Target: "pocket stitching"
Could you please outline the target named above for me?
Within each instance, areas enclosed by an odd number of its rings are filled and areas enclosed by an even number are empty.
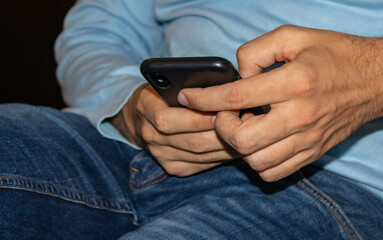
[[[299,176],[300,174],[302,178],[301,182],[302,181],[309,187],[320,195],[328,201],[337,209],[339,213],[345,220],[347,224],[351,229],[354,233],[357,238],[357,239],[361,240],[360,236],[347,217],[343,212],[339,206],[332,200],[330,199],[323,193],[312,184],[306,178],[300,170],[299,172]],[[316,196],[301,184],[301,183],[297,182],[297,185],[310,195],[318,200],[324,205],[328,208],[338,221],[349,236],[352,239],[354,239],[351,234],[342,221],[337,215],[331,207],[331,206],[324,201],[318,197]]]
[[[153,182],[151,182],[147,184],[140,187],[136,187],[133,185],[134,184],[132,180],[131,183],[133,183],[130,185],[131,189],[136,190],[141,190],[147,187],[163,181],[164,180],[168,178],[168,177],[166,174],[164,177],[160,179]],[[137,185],[136,183],[135,185]]]
[[[147,187],[160,182],[168,178],[168,175],[164,172],[166,171],[161,171],[161,172],[155,175],[137,182],[138,181],[133,180],[132,177],[132,176],[140,174],[141,172],[138,168],[134,166],[134,164],[142,155],[146,153],[147,152],[143,151],[141,152],[135,156],[131,163],[130,176],[131,176],[130,183],[130,188],[134,190],[140,190]],[[152,182],[149,182],[152,180],[157,179],[155,178],[159,179]],[[144,185],[139,187],[139,185],[142,185],[143,183]],[[165,175],[163,178],[162,175]]]
[[[41,189],[29,187],[21,185],[4,184],[0,184],[0,187],[18,189],[22,189],[34,192],[37,192],[57,197],[68,200],[70,200],[84,204],[91,207],[97,207],[103,209],[107,209],[122,212],[132,213],[130,214],[136,215],[136,213],[129,209],[123,208],[117,208],[100,204],[91,203],[91,202],[83,199],[75,198],[58,193]],[[101,197],[96,197],[90,196],[82,192],[74,191],[61,187],[33,180],[31,180],[19,177],[5,176],[0,176],[0,178],[7,178],[23,180],[23,181],[30,182],[52,187],[52,188],[69,192],[81,195],[89,199],[93,199],[119,204],[125,204],[129,205],[129,201],[115,201],[111,200]]]

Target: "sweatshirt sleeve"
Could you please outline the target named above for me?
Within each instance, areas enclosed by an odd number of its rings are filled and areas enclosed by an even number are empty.
[[[118,113],[135,90],[145,82],[139,71],[139,65],[145,58],[162,56],[163,42],[163,35],[161,26],[155,19],[153,0],[79,0],[67,15],[64,24],[64,29],[57,40],[55,47],[56,61],[58,62],[57,75],[62,91],[63,98],[68,107],[63,111],[70,111],[87,117],[103,136],[124,142],[138,149],[126,140],[113,126],[107,119]]]

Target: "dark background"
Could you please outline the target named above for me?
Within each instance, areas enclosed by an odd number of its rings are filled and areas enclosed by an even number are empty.
[[[0,78],[0,103],[15,102],[29,103],[35,105],[44,105],[62,109],[65,105],[62,100],[59,86],[56,79],[55,72],[56,64],[54,58],[53,48],[55,40],[61,31],[64,18],[70,7],[74,5],[75,0],[0,0],[0,69],[1,73]]]

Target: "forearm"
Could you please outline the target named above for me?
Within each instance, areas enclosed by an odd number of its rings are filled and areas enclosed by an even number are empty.
[[[111,122],[129,142],[140,148],[144,148],[146,144],[140,135],[140,126],[139,121],[135,121],[137,113],[137,105],[139,96],[142,90],[147,87],[147,83],[139,87],[131,96],[128,101],[120,111],[112,119],[111,117]]]
[[[344,52],[345,56],[344,59],[349,61],[349,64],[343,66],[349,66],[342,71],[349,71],[343,75],[346,81],[349,80],[349,87],[345,88],[349,103],[359,105],[360,107],[360,111],[354,113],[361,116],[364,122],[383,116],[383,37],[378,37],[370,38],[366,37],[350,36],[349,41],[345,43],[339,42],[339,44],[345,45],[344,50],[349,52]],[[359,88],[353,86],[358,84]],[[350,76],[351,73],[357,76]],[[343,54],[341,50],[339,54]],[[354,54],[350,54],[351,51]]]
[[[157,24],[151,11],[153,1],[133,1],[127,5],[122,1],[114,0],[107,0],[89,1],[83,0],[78,3],[67,16],[63,32],[57,40],[55,49],[58,66],[57,75],[61,86],[64,99],[72,111],[86,116],[100,130],[103,135],[110,137],[117,136],[119,141],[125,141],[112,127],[106,119],[117,114],[137,88],[144,83],[139,70],[139,65],[142,60],[150,56],[160,56],[162,51],[162,28]]]
[[[371,82],[370,86],[366,86],[370,89],[371,95],[371,101],[372,105],[371,114],[371,119],[383,116],[383,36],[378,38],[371,38],[369,44],[366,44],[366,52],[370,52],[362,57],[361,55],[362,64],[363,64],[361,69],[365,69],[365,73],[367,78],[367,82]]]

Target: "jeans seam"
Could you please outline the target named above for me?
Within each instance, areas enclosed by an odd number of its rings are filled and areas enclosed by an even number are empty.
[[[137,187],[133,186],[134,182],[134,181],[131,180],[131,189],[136,190],[141,190],[147,187],[163,181],[164,180],[168,178],[168,177],[166,174],[164,177],[160,179],[153,182],[151,182],[147,184],[140,187]]]
[[[133,176],[133,175],[132,171],[138,174],[140,173],[140,170],[132,166],[134,165],[134,164],[141,155],[145,153],[144,152],[140,152],[142,153],[137,154],[134,158],[131,163],[131,176]],[[131,182],[137,185],[138,185],[145,182],[149,181],[162,175],[163,173],[164,175],[164,171],[161,171],[160,173],[156,175],[146,179],[142,180],[138,182],[137,182],[133,180],[131,180]]]
[[[5,184],[1,183],[0,186],[17,189],[22,189],[31,191],[38,192],[53,196],[59,197],[63,199],[69,200],[81,203],[91,207],[97,207],[103,209],[107,209],[122,212],[126,212],[131,214],[136,215],[136,213],[129,209],[118,208],[109,206],[102,204],[91,203],[91,202],[84,199],[76,198],[62,194],[46,190],[47,189],[41,189],[29,187],[21,185]],[[60,187],[54,185],[41,182],[34,180],[30,180],[25,178],[9,176],[0,176],[0,179],[5,178],[16,179],[43,185],[52,187],[52,188],[69,192],[82,195],[83,196],[90,199],[94,199],[104,201],[111,203],[121,204],[125,204],[129,205],[131,203],[127,201],[115,201],[111,200],[101,197],[96,197],[90,196],[82,192],[70,190],[66,188]]]
[[[137,185],[141,184],[145,182],[147,182],[164,174],[163,170],[162,172],[154,176],[144,180],[137,182],[133,180],[130,180],[132,183]]]
[[[163,181],[164,180],[168,178],[168,175],[164,172],[166,171],[161,171],[161,172],[153,176],[147,178],[140,181],[137,181],[133,180],[133,178],[130,179],[130,188],[133,190],[139,190],[143,189],[147,187]],[[141,153],[137,154],[134,158],[131,163],[130,174],[130,176],[134,176],[138,174],[140,174],[140,170],[135,167],[134,168],[134,163],[146,152],[142,151]],[[150,182],[150,181],[152,180],[156,180],[152,182]],[[138,185],[143,185],[141,186]]]
[[[301,171],[299,171],[300,176],[301,174],[302,180],[307,186],[320,195],[328,201],[337,209],[339,213],[345,220],[345,221],[350,228],[354,233],[354,234],[357,238],[357,239],[361,240],[360,236],[349,220],[347,216],[346,216],[338,205],[332,200],[323,193],[307,180]],[[297,182],[298,186],[313,197],[320,201],[320,202],[328,208],[338,221],[351,239],[355,239],[354,238],[349,231],[345,225],[342,221],[337,215],[328,203],[327,203],[315,195],[301,184],[301,183]]]
[[[130,203],[126,201],[115,201],[106,199],[102,197],[98,197],[90,196],[82,192],[73,190],[69,190],[69,189],[51,184],[29,179],[20,177],[16,177],[12,176],[1,175],[0,178],[8,178],[17,179],[25,181],[33,182],[35,183],[44,185],[63,190],[82,195],[88,198],[96,199],[105,200],[109,202],[122,203]]]
[[[310,186],[315,190],[323,197],[331,203],[337,208],[339,212],[346,221],[349,226],[354,232],[357,237],[358,235],[358,239],[361,239],[357,231],[354,227],[351,222],[346,215],[341,209],[334,201],[321,191],[318,189],[310,182],[305,178],[303,180],[306,184]],[[303,173],[300,172],[303,178],[304,177]]]

